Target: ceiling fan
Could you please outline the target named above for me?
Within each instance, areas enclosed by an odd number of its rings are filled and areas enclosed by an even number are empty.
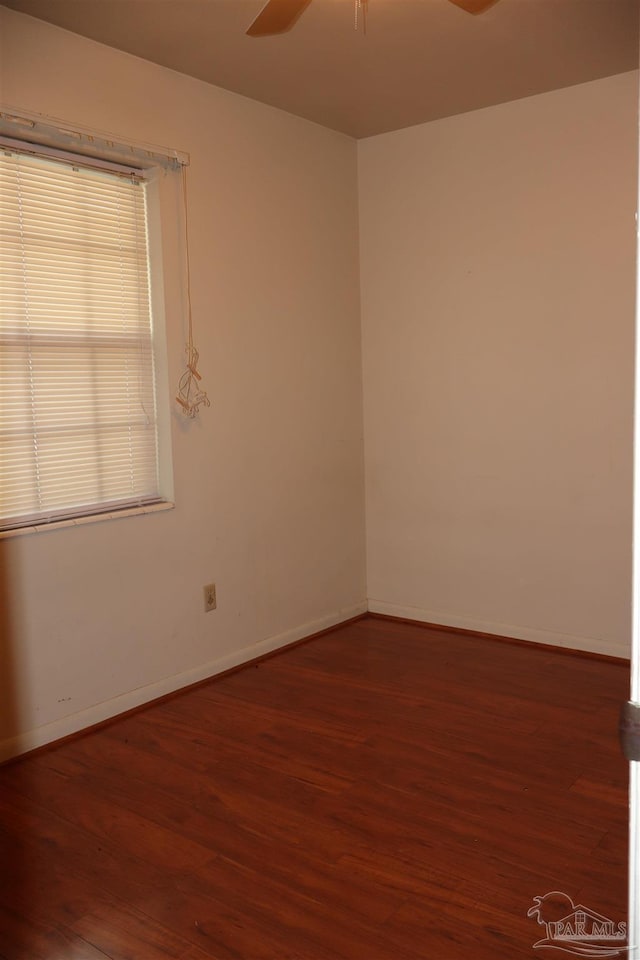
[[[268,0],[265,5],[246,32],[248,36],[256,37],[279,34],[289,31],[312,0]],[[475,14],[481,13],[494,4],[498,0],[449,0],[468,13]]]

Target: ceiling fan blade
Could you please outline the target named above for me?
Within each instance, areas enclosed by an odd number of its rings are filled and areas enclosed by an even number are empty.
[[[246,32],[248,36],[258,37],[283,33],[289,30],[312,0],[269,0]]]
[[[473,14],[478,14],[483,12],[493,5],[498,0],[449,0],[453,3],[467,12]]]

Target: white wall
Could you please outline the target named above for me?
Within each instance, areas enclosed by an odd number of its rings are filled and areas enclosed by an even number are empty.
[[[190,152],[189,180],[193,315],[203,383],[213,403],[191,427],[178,414],[173,423],[176,505],[173,511],[5,540],[0,545],[3,596],[0,710],[0,756],[42,743],[365,609],[362,419],[357,226],[356,145],[351,139],[0,7],[0,102],[134,139]],[[184,327],[175,313],[168,321],[169,373],[175,385],[182,370]],[[217,583],[218,611],[204,615],[202,587],[211,580]]]
[[[365,419],[368,596],[372,610],[625,656],[629,643],[634,286],[637,129],[637,73],[631,73],[366,140],[359,144],[360,233]]]

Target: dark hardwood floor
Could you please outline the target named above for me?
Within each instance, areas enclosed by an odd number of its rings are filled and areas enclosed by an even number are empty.
[[[624,664],[368,617],[79,737],[0,768],[0,957],[4,960],[374,960],[489,960],[539,956],[532,946],[545,933],[527,911],[535,897],[556,890],[616,921],[626,919],[627,771],[615,735],[619,705],[628,695],[628,669]]]

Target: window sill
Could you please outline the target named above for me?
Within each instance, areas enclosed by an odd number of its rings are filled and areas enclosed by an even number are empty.
[[[146,506],[134,507],[116,511],[103,513],[22,527],[11,530],[0,531],[0,540],[8,538],[44,533],[58,529],[124,518],[138,515],[149,514],[173,509],[175,505],[170,500],[165,502],[150,504]]]

